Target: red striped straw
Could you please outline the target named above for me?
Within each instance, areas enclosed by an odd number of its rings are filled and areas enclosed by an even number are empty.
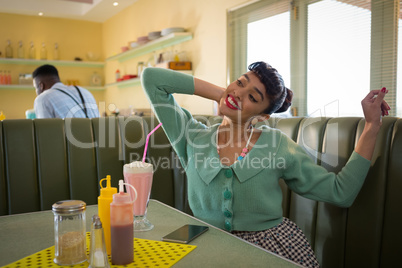
[[[145,145],[143,157],[142,162],[145,162],[146,154],[148,146],[150,136],[163,124],[161,123],[159,123],[147,136]]]

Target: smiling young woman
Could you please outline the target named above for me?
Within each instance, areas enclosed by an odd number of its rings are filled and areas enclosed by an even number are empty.
[[[383,99],[387,91],[372,91],[362,102],[366,120],[366,126],[356,148],[345,167],[337,174],[332,173],[314,163],[302,148],[278,130],[266,126],[254,127],[256,122],[267,119],[272,113],[286,111],[291,104],[293,93],[285,86],[282,78],[276,70],[264,62],[257,62],[249,66],[249,70],[226,88],[220,87],[191,76],[169,70],[154,68],[146,68],[142,75],[143,86],[158,119],[186,171],[188,179],[188,198],[191,209],[196,217],[264,248],[308,267],[318,267],[319,265],[310,246],[303,233],[294,223],[282,216],[282,194],[278,179],[283,178],[291,190],[307,198],[346,207],[351,205],[359,192],[367,174],[377,135],[381,122],[380,117],[390,108]],[[189,112],[178,105],[173,98],[172,93],[197,95],[217,102],[223,118],[222,123],[210,126],[205,125],[195,120]]]

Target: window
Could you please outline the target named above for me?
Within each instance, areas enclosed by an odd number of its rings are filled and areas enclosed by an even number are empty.
[[[282,76],[285,82],[285,85],[290,86],[290,42],[289,33],[290,29],[289,20],[289,12],[286,12],[253,22],[247,24],[247,65],[257,61],[264,61],[268,63],[278,70],[278,71]]]
[[[232,80],[243,73],[249,63],[259,60],[267,61],[281,73],[286,83],[294,92],[293,107],[302,116],[363,116],[360,102],[367,94],[369,90],[380,89],[385,85],[390,91],[386,100],[392,106],[391,115],[402,116],[402,52],[397,54],[398,46],[402,48],[402,41],[398,43],[398,20],[395,14],[399,14],[399,1],[394,0],[384,1],[358,0],[262,0],[228,12],[228,82]]]
[[[364,116],[360,104],[362,98],[367,94],[370,87],[370,34],[371,12],[367,9],[335,1],[327,0],[308,5],[308,49],[307,56],[308,60],[307,75],[307,108],[308,115],[327,116],[331,117],[344,116]]]
[[[402,37],[401,39],[402,31],[402,20],[400,19],[399,18],[398,37],[398,58],[397,67],[398,65],[397,74],[397,81],[396,102],[396,112],[398,117],[402,117]],[[391,109],[393,108],[392,106]]]

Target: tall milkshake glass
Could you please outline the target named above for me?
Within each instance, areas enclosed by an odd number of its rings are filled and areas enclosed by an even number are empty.
[[[134,203],[134,231],[146,231],[150,230],[154,227],[149,221],[146,217],[147,209],[148,204],[152,185],[153,175],[153,165],[145,162],[135,161],[124,165],[123,172],[125,182],[132,185],[137,191],[137,199]],[[133,199],[134,197],[134,191],[128,186],[128,191]]]

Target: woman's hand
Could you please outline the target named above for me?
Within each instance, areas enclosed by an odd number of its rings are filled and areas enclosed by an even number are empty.
[[[381,120],[381,116],[385,116],[389,114],[388,111],[390,107],[384,99],[385,96],[388,92],[385,87],[380,90],[373,90],[363,99],[361,103],[363,110],[364,116],[367,124],[374,126],[380,127],[382,123]]]
[[[377,135],[379,130],[382,123],[381,116],[385,116],[389,114],[387,111],[391,109],[384,99],[385,96],[388,92],[385,87],[380,90],[372,90],[361,102],[364,114],[365,120],[366,120],[364,129],[355,149],[355,151],[366,159],[371,160],[374,151],[376,140]]]

